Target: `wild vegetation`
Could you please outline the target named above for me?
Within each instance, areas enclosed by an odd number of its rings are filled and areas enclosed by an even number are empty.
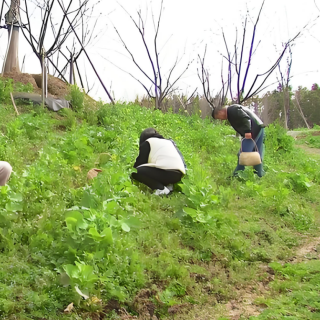
[[[8,185],[0,188],[0,314],[2,319],[132,319],[191,319],[202,310],[212,310],[202,319],[232,319],[226,307],[228,302],[237,300],[244,290],[255,292],[257,297],[252,303],[260,313],[257,319],[316,319],[320,315],[318,278],[320,273],[318,261],[283,264],[291,261],[298,246],[318,232],[320,188],[319,160],[306,156],[303,151],[294,147],[294,141],[277,123],[267,127],[265,167],[267,174],[263,179],[257,178],[249,168],[236,179],[230,177],[235,166],[239,141],[231,127],[196,115],[176,114],[147,109],[133,104],[99,104],[94,107],[77,87],[72,87],[70,97],[73,109],[64,109],[54,115],[41,107],[21,103],[18,107],[22,114],[17,118],[7,101],[9,90],[2,89],[0,115],[0,159],[9,160],[14,170]],[[142,129],[153,126],[166,137],[174,139],[184,156],[188,166],[188,172],[182,183],[175,186],[175,192],[167,197],[156,197],[145,187],[129,180],[138,151],[138,139]],[[87,171],[94,167],[103,169],[99,176],[90,182],[86,180]],[[264,283],[268,290],[259,295],[259,283]]]

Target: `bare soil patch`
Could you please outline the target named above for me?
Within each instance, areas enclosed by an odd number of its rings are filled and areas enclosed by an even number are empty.
[[[299,263],[307,260],[316,259],[320,259],[320,237],[315,238],[311,239],[297,250],[296,255],[288,262],[293,263]]]
[[[320,135],[320,131],[288,131],[287,134],[291,136],[296,140],[299,140],[305,138],[311,133],[312,136],[318,136]]]
[[[6,73],[2,76],[5,78],[9,79],[13,79],[14,82],[19,82],[26,85],[26,84],[31,83],[35,91],[39,89],[35,80],[32,75],[28,74],[29,73],[25,73],[9,72],[11,73]]]
[[[68,84],[61,80],[61,79],[48,75],[48,93],[58,98],[65,98],[65,96],[69,93],[69,89]],[[40,74],[32,74],[32,76],[37,84],[38,88],[42,89],[42,75]]]
[[[308,154],[320,156],[320,149],[315,148],[311,148],[305,145],[296,145],[296,147],[300,148],[307,152]]]
[[[23,73],[11,72],[4,74],[4,78],[11,78],[15,82],[19,82],[25,84],[31,83],[34,89],[34,92],[40,94],[42,87],[42,74],[33,74]],[[52,76],[53,75],[48,75],[48,94],[55,98],[65,98],[69,93],[69,85],[60,79]]]

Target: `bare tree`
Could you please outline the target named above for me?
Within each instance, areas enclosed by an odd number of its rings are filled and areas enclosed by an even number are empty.
[[[283,106],[284,122],[284,126],[286,130],[288,130],[288,126],[290,119],[290,103],[291,99],[290,92],[290,88],[289,83],[291,78],[290,76],[292,65],[292,53],[291,44],[289,44],[288,49],[289,54],[286,61],[286,68],[285,73],[282,72],[280,63],[278,64],[278,68],[280,76],[279,86],[278,88],[281,93],[282,91],[283,97]]]
[[[276,69],[290,45],[299,35],[299,32],[294,38],[290,39],[283,45],[283,49],[280,53],[275,62],[264,72],[257,74],[254,78],[248,89],[246,89],[250,68],[252,64],[252,59],[260,43],[260,40],[256,47],[255,44],[257,29],[261,14],[265,1],[263,0],[256,20],[254,24],[248,52],[245,52],[248,23],[248,14],[246,15],[243,27],[242,40],[238,43],[238,31],[236,28],[236,37],[232,51],[229,46],[224,32],[222,28],[222,35],[225,46],[226,53],[223,57],[227,63],[227,81],[223,83],[223,88],[225,83],[231,100],[234,103],[242,104],[243,103],[250,98],[258,94],[270,85],[266,85],[266,82],[275,69]],[[204,92],[209,92],[208,87],[209,83],[207,79],[208,75],[207,69],[205,67],[203,58],[201,65],[200,79],[204,85]],[[208,101],[213,98],[206,97]],[[247,60],[245,62],[245,56],[247,56]]]
[[[161,109],[162,103],[167,96],[177,90],[175,86],[189,67],[192,61],[189,61],[184,69],[172,81],[171,79],[173,74],[181,59],[181,58],[177,57],[170,68],[166,77],[163,74],[159,58],[160,52],[158,48],[158,38],[160,27],[163,10],[163,0],[161,0],[160,9],[157,21],[155,19],[153,12],[152,13],[152,19],[154,27],[153,45],[149,44],[146,38],[146,24],[144,18],[143,20],[141,10],[137,11],[137,17],[136,21],[122,6],[123,9],[128,15],[141,38],[142,45],[147,55],[147,58],[151,67],[151,73],[149,73],[143,69],[133,53],[129,48],[117,28],[113,26],[122,44],[132,60],[133,63],[145,80],[140,80],[141,78],[135,76],[131,73],[119,68],[128,74],[142,85],[146,92],[149,98],[155,99],[155,109]]]
[[[299,91],[296,91],[295,93],[295,97],[294,102],[296,103],[297,109],[307,128],[310,129],[310,127],[305,116],[304,115],[303,111],[300,104],[300,99],[299,95],[300,97]]]
[[[58,3],[64,15],[64,16],[68,22],[71,29],[74,35],[78,41],[80,45],[82,50],[86,56],[96,75],[104,89],[110,100],[112,104],[114,104],[114,100],[103,82],[96,69],[85,48],[83,43],[82,42],[75,29],[74,22],[69,19],[68,14],[63,4],[62,0],[57,0]],[[88,1],[90,0],[86,0]]]
[[[6,23],[17,28],[17,32],[21,29],[22,33],[40,62],[42,69],[43,76],[42,85],[45,86],[47,73],[47,59],[54,68],[54,73],[58,73],[61,78],[67,82],[64,76],[68,65],[72,66],[70,73],[69,83],[73,81],[75,69],[78,71],[82,87],[84,87],[83,80],[78,66],[77,61],[81,54],[84,53],[88,59],[96,75],[101,83],[112,103],[114,103],[114,101],[99,75],[85,48],[94,37],[93,33],[97,22],[97,20],[90,31],[88,21],[93,11],[95,4],[88,5],[90,0],[79,0],[77,5],[74,0],[24,0],[22,9],[20,6],[20,0],[11,0],[11,6],[6,18]],[[40,23],[40,29],[31,24],[31,18],[34,13],[30,13],[30,2],[37,9]],[[10,47],[8,55],[13,61],[13,57],[18,57],[18,46],[14,47],[15,51]],[[71,35],[74,36],[71,51],[67,46]],[[62,69],[60,67],[59,56],[66,60]],[[23,14],[26,23],[22,23],[20,18],[19,9]],[[15,29],[11,29],[10,38],[15,36]],[[77,28],[81,28],[82,35],[79,37],[77,33]],[[19,64],[17,60],[15,70],[19,71]],[[76,42],[80,44],[80,49],[76,49]],[[4,0],[2,4],[1,13],[2,14]],[[58,11],[62,12],[62,14],[57,14]],[[18,43],[18,39],[14,42]],[[69,53],[66,53],[66,48]]]
[[[61,50],[62,46],[73,32],[72,28],[67,21],[67,16],[72,14],[72,23],[75,27],[79,24],[84,13],[83,8],[86,8],[89,0],[80,0],[79,5],[75,10],[70,9],[73,2],[73,0],[68,0],[66,7],[63,3],[63,12],[56,27],[52,21],[53,19],[52,14],[54,6],[57,2],[56,0],[44,0],[36,2],[36,7],[40,10],[41,22],[40,33],[35,32],[31,24],[29,8],[27,0],[23,0],[25,6],[24,10],[27,23],[21,25],[23,33],[30,46],[42,65],[42,55],[44,54],[46,59],[52,58],[55,53],[60,52],[68,62],[69,58]],[[53,65],[56,66],[51,59]],[[55,71],[59,71],[57,67]]]
[[[95,8],[96,4],[92,4],[89,13],[86,4],[82,9],[82,14],[80,15],[79,30],[79,37],[81,40],[82,46],[77,45],[78,41],[74,36],[70,50],[67,45],[66,48],[70,55],[70,59],[65,62],[64,66],[61,70],[61,74],[65,74],[70,65],[70,78],[69,82],[71,83],[76,80],[73,74],[77,71],[80,81],[82,89],[86,87],[83,81],[83,78],[78,65],[78,60],[82,54],[84,49],[91,44],[93,40],[97,38],[97,34],[95,34],[95,30],[98,20],[98,16],[95,20],[93,24],[90,23],[91,17]],[[58,65],[60,54],[66,58],[64,54],[58,51],[56,55],[56,64]],[[51,24],[53,31],[55,28],[53,22],[51,18]],[[89,86],[86,91],[90,91]],[[79,5],[81,4],[81,0],[79,0]],[[55,69],[54,73],[55,75],[56,71]]]
[[[209,70],[205,68],[205,61],[207,50],[207,45],[205,48],[203,56],[198,55],[198,59],[200,64],[200,68],[201,69],[197,68],[198,76],[201,82],[205,98],[209,104],[212,109],[218,108],[222,106],[226,103],[229,86],[229,82],[224,81],[223,74],[223,60],[221,66],[221,80],[222,84],[221,88],[219,92],[214,92],[210,84],[210,74]]]

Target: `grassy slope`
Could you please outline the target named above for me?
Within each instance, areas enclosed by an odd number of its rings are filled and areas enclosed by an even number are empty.
[[[318,231],[313,219],[319,210],[319,162],[305,156],[303,151],[293,149],[293,140],[274,126],[267,129],[266,177],[258,179],[247,169],[240,179],[227,179],[234,169],[239,141],[231,136],[233,132],[228,126],[213,124],[196,116],[189,117],[154,112],[135,106],[118,105],[114,107],[104,106],[97,112],[86,110],[80,115],[67,110],[58,115],[44,111],[39,108],[23,107],[26,113],[15,119],[11,107],[0,106],[0,159],[6,159],[13,165],[14,172],[8,186],[0,190],[0,314],[2,319],[93,319],[98,312],[107,318],[118,318],[106,305],[112,299],[118,301],[132,314],[149,314],[141,306],[146,300],[133,299],[142,288],[149,288],[147,297],[151,312],[162,318],[175,311],[175,305],[181,318],[190,319],[195,318],[195,311],[211,308],[210,316],[204,314],[203,319],[214,319],[227,315],[224,304],[233,299],[237,299],[240,288],[262,281],[269,281],[269,273],[261,271],[261,264],[288,259],[304,238]],[[176,192],[168,197],[160,198],[152,195],[146,187],[131,184],[129,177],[138,149],[138,138],[141,131],[148,126],[156,127],[163,135],[174,139],[185,157],[189,171],[181,186],[176,187],[184,192]],[[97,165],[104,170],[89,186],[86,182],[86,172]],[[293,312],[320,314],[319,306],[308,309],[302,303],[298,310],[285,309],[286,314]],[[265,304],[271,307],[264,312],[273,312],[278,320],[284,315],[269,299]],[[71,301],[77,307],[69,316],[60,314]],[[101,152],[107,153],[105,163],[95,164]],[[74,288],[91,297],[84,302]],[[298,283],[299,279],[292,276],[293,282]],[[314,286],[311,291],[319,290]]]

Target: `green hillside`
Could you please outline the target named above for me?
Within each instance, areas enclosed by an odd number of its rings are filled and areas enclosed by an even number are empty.
[[[16,117],[12,105],[2,104],[0,108],[0,160],[9,161],[14,170],[8,185],[0,189],[0,319],[137,319],[191,319],[231,319],[228,303],[239,300],[244,290],[250,287],[255,294],[252,304],[257,312],[250,316],[254,319],[320,319],[319,292],[320,261],[292,262],[298,246],[319,232],[320,184],[319,160],[308,157],[302,150],[294,148],[294,141],[277,124],[267,127],[265,167],[267,174],[260,180],[248,168],[236,179],[230,178],[236,165],[236,156],[240,143],[231,127],[195,115],[189,116],[154,111],[129,104],[101,105],[95,110],[86,107],[80,111],[63,110],[56,114],[31,105],[20,105],[21,116]],[[174,139],[186,160],[188,172],[181,184],[175,186],[176,192],[166,197],[155,196],[144,186],[131,182],[130,175],[137,152],[140,132],[147,127],[154,127],[166,137]],[[87,182],[87,173],[92,167],[104,170],[93,181]],[[259,283],[264,283],[265,291],[259,290]],[[72,303],[69,313],[63,311]],[[243,314],[241,319],[248,319],[249,315]]]

